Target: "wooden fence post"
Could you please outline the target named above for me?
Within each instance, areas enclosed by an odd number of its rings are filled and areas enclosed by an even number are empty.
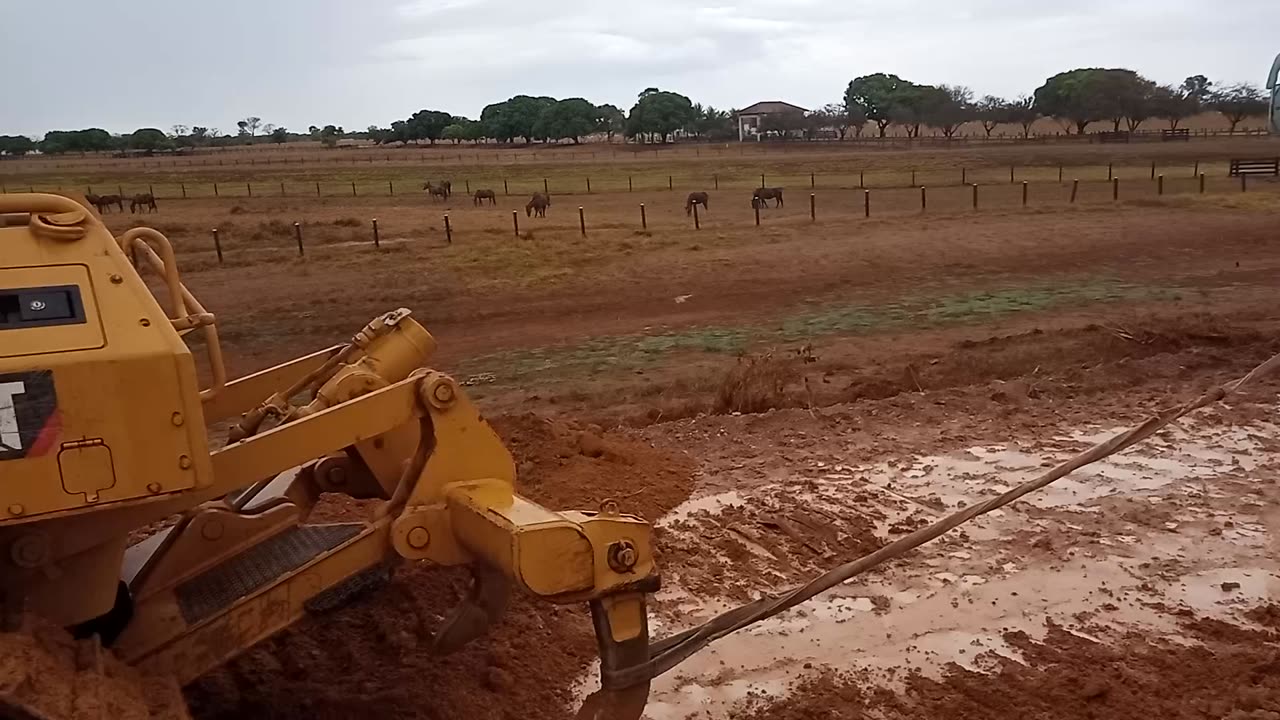
[[[185,182],[181,182],[183,183],[180,183],[181,187],[181,190],[182,198],[185,199],[187,198],[187,191],[185,186]]]
[[[860,176],[859,187],[865,189],[865,171],[860,171]]]
[[[816,178],[815,173],[811,172],[811,189],[815,188],[816,186]]]
[[[870,197],[871,197],[870,190],[864,190],[864,216],[869,219],[871,210]]]
[[[1109,163],[1108,166],[1108,181],[1114,180],[1113,164]]]
[[[393,181],[389,180],[388,182],[389,196],[394,196],[394,188]]]
[[[713,176],[714,184],[714,189],[719,190],[719,187],[718,174],[714,174]]]
[[[357,196],[356,188],[356,185],[354,181],[351,182],[352,196],[355,197]]]
[[[549,194],[549,187],[548,182],[546,178],[544,178],[544,192],[545,194]]]
[[[1011,165],[1010,170],[1010,184],[1013,184],[1015,181],[1015,166]]]
[[[519,238],[518,211],[512,211],[514,235]]]
[[[1022,206],[1025,207],[1028,205],[1028,196],[1029,184],[1027,181],[1023,181],[1022,186]]]
[[[764,188],[766,180],[765,179],[765,174],[761,173],[761,188]]]
[[[465,185],[465,191],[468,196],[472,195],[471,194],[471,190],[469,178],[464,181]]]
[[[223,264],[223,251],[221,245],[217,228],[212,228],[212,235],[216,254],[219,265]]]
[[[155,194],[153,185],[148,184],[148,192],[154,199],[155,195]]]
[[[669,175],[668,180],[668,186],[669,191],[673,190],[673,179],[671,175]]]
[[[591,186],[591,182],[589,177],[587,177],[586,180],[586,189],[588,194],[591,194],[592,192]]]
[[[1154,180],[1156,179],[1156,163],[1154,160],[1151,165],[1151,179]]]
[[[1199,167],[1200,163],[1197,159],[1194,164],[1193,177],[1199,175]]]
[[[927,210],[927,191],[926,187],[922,186],[920,188],[921,210],[923,212]]]
[[[586,232],[585,219],[584,208],[581,206],[579,206],[578,211],[580,221],[580,225],[581,235],[585,238],[587,234]]]
[[[286,192],[285,185],[282,181],[280,184],[281,197],[286,197]]]
[[[1205,191],[1205,185],[1206,175],[1202,173],[1199,176],[1199,193],[1204,195]]]
[[[1164,175],[1162,174],[1157,177],[1157,195],[1164,195]]]
[[[213,182],[213,188],[215,197],[219,197],[218,183],[217,185],[216,181],[214,184]]]
[[[452,233],[450,219],[448,214],[446,213],[443,217],[445,231],[447,244],[452,244]]]
[[[972,186],[972,205],[973,209],[977,210],[979,206],[979,197],[978,184],[975,182]]]
[[[810,207],[811,221],[816,221],[816,195],[812,192],[809,197],[810,201]]]
[[[320,182],[316,182],[315,184],[316,190],[316,196],[319,197],[321,196]]]
[[[700,203],[694,203],[691,205],[695,226],[695,230],[700,230],[699,204]]]
[[[760,224],[760,205],[763,201],[759,201],[753,202],[753,208],[754,212],[755,224],[758,227]]]
[[[301,226],[299,222],[293,222],[298,249],[299,255],[301,258],[304,254],[302,231]]]
[[[251,198],[253,197],[251,183],[248,182],[246,183],[247,195],[250,199]]]
[[[505,177],[503,180],[504,188],[504,195],[509,195],[509,190],[508,181]]]
[[[1063,180],[1063,167],[1060,163],[1058,170],[1059,170],[1058,175],[1058,181],[1061,185],[1062,184]]]
[[[647,221],[645,205],[644,203],[640,203],[640,211],[642,223],[642,229],[647,229]]]
[[[633,192],[633,178],[630,176],[628,176],[628,188],[629,192]]]
[[[967,168],[962,167],[962,185],[968,184],[967,181]]]
[[[1113,201],[1118,201],[1119,193],[1119,178],[1112,177],[1113,193]]]
[[[1071,197],[1070,201],[1073,205],[1076,201],[1078,192],[1079,183],[1079,179],[1074,179],[1073,182]]]

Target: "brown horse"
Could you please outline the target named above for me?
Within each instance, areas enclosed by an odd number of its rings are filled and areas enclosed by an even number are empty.
[[[447,200],[450,194],[449,189],[443,185],[436,185],[428,181],[424,186],[424,189],[427,190],[431,199]]]
[[[111,205],[115,205],[121,213],[123,210],[123,200],[120,195],[116,194],[104,195],[86,194],[86,199],[90,204],[94,205],[100,214],[104,214],[109,211]]]
[[[693,192],[688,195],[685,207],[687,215],[691,215],[695,205],[701,205],[704,209],[708,209],[709,195],[705,192]]]
[[[488,200],[491,205],[496,205],[496,195],[494,191],[490,189],[477,189],[474,194],[473,201],[474,205],[479,206],[483,204],[483,201]]]
[[[154,212],[158,210],[154,195],[150,193],[144,193],[132,196],[130,203],[130,212],[135,213],[140,209],[144,209],[148,212]]]
[[[546,210],[551,204],[550,197],[542,193],[534,193],[530,201],[526,206],[526,216],[533,216],[536,212],[536,216],[545,218],[546,214]]]
[[[754,191],[752,203],[753,207],[767,207],[767,200],[771,199],[775,200],[775,207],[780,207],[784,205],[783,198],[783,188],[758,188]]]

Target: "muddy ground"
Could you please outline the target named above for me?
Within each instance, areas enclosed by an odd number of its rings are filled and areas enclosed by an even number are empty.
[[[965,187],[941,192],[921,214],[916,189],[901,189],[868,221],[857,193],[829,191],[814,223],[805,198],[768,213],[760,230],[732,194],[694,231],[674,190],[570,196],[526,238],[510,237],[511,200],[494,209],[449,206],[460,236],[445,245],[437,208],[411,198],[240,198],[169,203],[151,220],[174,237],[187,282],[218,319],[231,364],[239,374],[342,340],[380,310],[406,305],[438,336],[438,366],[465,381],[519,458],[521,491],[550,506],[593,508],[608,497],[653,521],[664,587],[650,607],[655,634],[662,635],[861,555],[966,504],[995,495],[1144,415],[1240,375],[1279,350],[1280,186],[1259,181],[1244,194],[1224,183],[1200,197],[1188,177],[1159,197],[1149,179],[1116,204],[1102,181],[1071,205],[1068,186],[1045,180],[1023,211],[1017,188],[996,190],[977,212]],[[726,638],[654,683],[647,718],[1173,718],[1252,720],[1280,717],[1275,677],[1277,576],[1274,548],[1280,444],[1275,379],[1170,428],[1149,444],[1092,468],[752,629]],[[187,688],[197,717],[568,718],[592,687],[594,649],[585,609],[518,601],[489,637],[446,659],[426,653],[431,630],[460,594],[465,577],[421,566],[403,566],[386,589],[334,615],[314,617]],[[299,261],[289,244],[294,216],[318,245]],[[229,224],[226,265],[218,267],[206,229]],[[382,252],[364,246],[371,216],[388,228]],[[601,227],[581,238],[575,211],[581,203]],[[326,517],[358,515],[368,509],[333,502]],[[650,230],[636,228],[638,202],[647,202]],[[1126,168],[1149,159],[1126,147]],[[955,169],[931,154],[920,166]],[[683,158],[704,175],[717,169]],[[117,230],[137,219],[108,218]]]

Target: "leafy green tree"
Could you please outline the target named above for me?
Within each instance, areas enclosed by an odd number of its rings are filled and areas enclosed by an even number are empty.
[[[908,90],[913,85],[892,74],[878,73],[857,78],[850,82],[845,94],[845,104],[847,108],[861,108],[866,117],[877,125],[880,137],[885,137],[889,126],[895,121],[892,116],[894,107],[902,105],[904,91]]]
[[[288,141],[289,133],[286,127],[276,127],[270,132],[269,136],[272,143],[277,144],[283,144]]]
[[[985,131],[986,137],[990,138],[994,129],[1001,124],[1011,122],[1009,108],[1010,102],[997,96],[987,95],[975,104],[975,117],[980,123]]]
[[[533,129],[534,135],[541,138],[561,140],[570,139],[577,145],[582,137],[596,131],[598,112],[594,105],[582,98],[570,98],[557,101],[543,109]]]
[[[676,131],[687,126],[695,119],[696,115],[692,102],[688,97],[670,91],[662,91],[657,88],[648,88],[639,95],[639,99],[630,112],[626,128],[626,135],[633,138],[642,135],[659,137],[662,142],[667,142]]]
[[[1182,87],[1160,86],[1155,89],[1151,99],[1151,106],[1152,116],[1165,119],[1168,123],[1170,130],[1176,130],[1183,119],[1197,115],[1201,110],[1200,102],[1193,96],[1186,93]]]
[[[337,146],[342,134],[339,128],[331,124],[323,127],[318,134],[319,139],[322,145],[327,148],[333,148]]]
[[[941,130],[946,138],[951,139],[962,125],[978,117],[978,113],[973,101],[973,92],[968,87],[943,85],[936,88],[925,88],[924,118],[928,124]]]
[[[131,149],[152,151],[170,146],[170,138],[162,131],[155,128],[143,128],[135,131],[127,137],[126,144]]]
[[[606,104],[595,107],[597,111],[595,131],[605,133],[608,141],[612,143],[615,133],[625,132],[626,122],[626,115],[622,110],[611,104]]]
[[[20,135],[0,135],[0,154],[19,156],[32,152],[36,149],[36,144],[31,138]]]
[[[1268,100],[1259,88],[1246,82],[1233,85],[1225,86],[1210,94],[1207,105],[1211,109],[1222,114],[1230,124],[1230,132],[1234,133],[1238,125],[1247,117],[1268,114]]]
[[[543,111],[556,102],[554,98],[519,95],[506,101],[486,106],[482,111],[480,121],[483,125],[484,135],[503,142],[512,142],[517,136],[531,142],[540,137],[535,132],[535,127]]]
[[[82,130],[70,131],[49,131],[39,145],[41,152],[52,154],[71,152],[89,152],[111,150],[116,146],[115,141],[107,131],[97,128],[91,128]]]
[[[1198,104],[1202,105],[1208,101],[1213,91],[1213,84],[1205,75],[1194,75],[1185,79],[1178,89],[1184,97],[1193,100]]]
[[[1131,70],[1121,69],[1083,68],[1061,73],[1049,78],[1035,93],[1035,102],[1042,114],[1057,118],[1073,125],[1079,133],[1084,133],[1089,124],[1106,119],[1112,120],[1114,129],[1119,130],[1121,121],[1126,118],[1136,123],[1134,129],[1150,114],[1155,85]]]
[[[431,145],[442,137],[444,128],[453,123],[453,116],[444,112],[424,109],[413,114],[406,122],[406,127],[408,135],[408,139],[413,141],[428,140]]]
[[[451,141],[455,144],[464,140],[477,141],[483,138],[481,124],[464,117],[455,117],[454,122],[444,128],[442,138]]]

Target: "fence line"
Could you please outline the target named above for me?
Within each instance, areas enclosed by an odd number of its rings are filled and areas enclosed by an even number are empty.
[[[489,175],[459,177],[459,183],[467,188],[494,190],[501,184],[503,195],[521,195],[539,191],[560,195],[578,195],[585,186],[587,194],[597,195],[630,192],[677,191],[763,187],[766,182],[775,187],[846,189],[967,186],[977,182],[992,184],[1004,180],[1004,166],[960,167],[937,169],[844,170],[821,173],[813,170],[790,173],[724,175],[718,172],[707,175],[677,175],[661,170],[626,175],[625,184],[621,174],[606,178],[561,176],[553,179],[542,175],[507,176]],[[161,201],[212,197],[228,199],[279,197],[405,197],[411,202],[421,198],[423,192],[420,181],[394,178],[336,179],[324,182],[270,179],[259,182],[217,181],[198,183],[183,181],[156,183],[151,179],[130,183],[101,180],[78,187],[25,182],[17,185],[0,179],[0,192],[53,191],[63,193],[131,194],[149,193]],[[1192,161],[1163,164],[1142,160],[1129,165],[1105,164],[1007,165],[1009,185],[1024,181],[1066,183],[1067,176],[1085,182],[1105,180],[1112,181],[1119,171],[1137,177],[1138,172],[1156,181],[1161,174],[1170,179],[1205,175],[1229,174],[1229,161]]]
[[[827,190],[809,193],[808,218],[764,201],[751,203],[751,215],[740,215],[746,210],[731,210],[733,220],[721,223],[722,211],[713,226],[706,225],[712,215],[701,216],[695,203],[682,221],[666,225],[667,229],[697,232],[704,227],[739,230],[751,227],[777,226],[781,222],[818,222],[818,206],[822,198],[845,193],[840,211],[824,213],[823,226],[857,226],[859,214],[864,218],[926,216],[941,209],[941,216],[972,214],[983,210],[1014,211],[1035,207],[1066,207],[1080,204],[1082,193],[1079,179],[1072,179],[1070,183],[1039,183],[1040,192],[1031,193],[1032,183],[1024,182],[1011,186],[1006,183],[957,185],[935,188],[933,204],[928,201],[929,187],[862,189],[860,203],[857,190]],[[1085,185],[1095,189],[1084,202],[1101,206],[1148,197],[1206,194],[1205,175],[1186,179],[1181,192],[1161,174],[1154,183],[1143,176],[1123,185],[1125,189],[1140,187],[1141,191],[1122,199],[1120,177]],[[317,245],[358,245],[367,243],[380,250],[384,244],[385,227],[374,217],[370,223],[371,235],[363,242],[357,234],[347,233],[335,242],[328,222],[302,220],[289,223],[269,221],[278,227],[269,228],[270,248],[283,249],[292,238],[300,257],[305,256],[304,227],[323,239]],[[512,231],[516,237],[527,237],[520,232],[519,210],[511,210],[512,230],[502,231],[501,224],[467,228],[467,220],[476,214],[452,215],[442,206],[444,244],[452,244],[456,236],[465,241],[468,235],[500,236]],[[235,235],[225,226],[212,230],[213,249],[220,265],[235,251],[245,248],[227,248],[222,241]],[[645,203],[639,203],[639,223],[629,229],[647,233],[651,227]],[[583,239],[589,236],[585,205],[578,205],[577,229]],[[1221,183],[1214,194],[1249,191],[1246,184]],[[570,225],[547,225],[535,219],[533,229],[542,228],[571,233]],[[607,229],[628,229],[613,215],[603,227]],[[263,232],[261,226],[249,237],[261,243]],[[979,206],[979,187],[988,189],[983,203]],[[333,223],[342,227],[356,227],[358,223]],[[918,195],[918,204],[913,203],[912,194]],[[496,214],[507,211],[494,207]],[[873,205],[872,194],[879,198]],[[461,228],[455,221],[463,219]]]

